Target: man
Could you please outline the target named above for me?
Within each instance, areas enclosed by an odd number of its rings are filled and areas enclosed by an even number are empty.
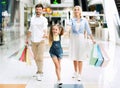
[[[45,46],[44,41],[47,36],[47,28],[48,22],[46,18],[42,15],[43,9],[43,5],[41,4],[37,4],[35,7],[35,9],[36,15],[31,18],[30,27],[27,33],[26,43],[28,43],[30,37],[31,39],[32,49],[34,56],[35,61],[36,63],[37,69],[36,76],[38,81],[41,81],[42,80],[43,72],[43,62],[44,48]]]

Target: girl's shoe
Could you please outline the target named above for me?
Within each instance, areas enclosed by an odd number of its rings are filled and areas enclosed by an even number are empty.
[[[57,82],[58,85],[62,85],[63,84],[59,79]]]
[[[73,78],[77,78],[78,75],[77,72],[74,72],[73,76],[71,77]]]

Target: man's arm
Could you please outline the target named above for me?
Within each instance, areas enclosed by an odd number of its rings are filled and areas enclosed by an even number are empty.
[[[26,43],[28,44],[30,36],[31,36],[31,32],[29,31],[27,31],[26,36]]]

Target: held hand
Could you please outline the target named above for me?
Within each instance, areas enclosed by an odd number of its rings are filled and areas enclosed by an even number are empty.
[[[48,35],[44,34],[43,37],[44,38],[48,38]]]

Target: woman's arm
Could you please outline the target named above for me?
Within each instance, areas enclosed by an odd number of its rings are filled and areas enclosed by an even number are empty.
[[[89,35],[91,40],[92,40],[93,44],[97,43],[96,42],[92,34]]]

